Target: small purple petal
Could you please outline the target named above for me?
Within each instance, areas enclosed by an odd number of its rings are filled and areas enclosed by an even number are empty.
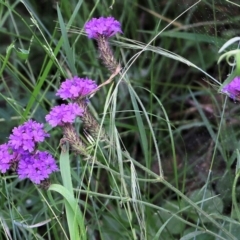
[[[56,94],[58,96],[65,100],[66,99],[74,99],[85,96],[92,92],[93,90],[97,88],[97,86],[96,82],[90,79],[86,78],[80,78],[76,76],[71,79],[65,79],[67,80],[63,82],[60,87]]]
[[[5,143],[5,144],[0,145],[0,171],[1,173],[5,173],[11,166],[11,164],[12,164],[14,160],[16,155],[12,152],[11,146],[9,144]]]
[[[50,174],[53,172],[58,170],[58,168],[54,159],[48,152],[44,152],[38,151],[37,152],[33,154],[29,153],[25,153],[21,155],[21,159],[19,161],[17,173],[18,173],[20,179],[28,178],[33,182],[36,184],[40,184],[42,180],[48,179]]]
[[[36,143],[44,141],[45,137],[49,137],[49,133],[48,135],[44,130],[44,125],[30,119],[26,122],[18,127],[16,127],[12,130],[12,134],[9,137],[9,143],[15,151],[16,150],[22,149],[31,152],[34,150],[35,146]]]
[[[228,95],[228,96],[234,100],[238,99],[237,98],[240,94],[240,76],[235,77],[230,83],[229,83],[222,88],[222,93],[224,93]]]
[[[121,26],[120,22],[116,20],[112,17],[101,17],[99,18],[94,18],[87,22],[84,27],[86,32],[88,36],[88,38],[92,38],[96,39],[100,36],[103,36],[107,38],[114,36],[117,33],[122,33]]]
[[[76,117],[81,116],[83,115],[84,111],[83,109],[79,107],[77,103],[70,103],[68,104],[61,104],[60,106],[56,106],[52,108],[48,115],[46,115],[45,119],[52,127],[56,127],[57,125],[61,126],[67,123],[73,123]]]

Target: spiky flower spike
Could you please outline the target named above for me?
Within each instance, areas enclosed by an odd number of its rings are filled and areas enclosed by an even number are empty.
[[[98,122],[90,112],[88,111],[87,106],[87,101],[85,100],[80,100],[78,101],[77,101],[79,106],[83,109],[84,109],[84,113],[81,119],[83,123],[83,127],[85,131],[91,135],[95,140],[100,139],[98,140],[102,142],[104,141],[108,141],[108,137],[103,127],[101,129],[101,127]]]
[[[223,87],[222,92],[223,93],[227,94],[228,96],[234,100],[240,100],[240,76],[235,77],[230,83],[227,84],[227,85]]]
[[[58,106],[53,107],[49,113],[45,118],[48,123],[53,127],[59,126],[62,127],[64,134],[64,138],[62,139],[62,143],[67,140],[73,149],[73,150],[84,156],[88,156],[85,145],[82,142],[75,130],[72,124],[75,120],[76,117],[83,116],[84,114],[84,110],[80,107],[79,107],[77,103],[71,103],[67,104],[62,104]]]
[[[100,126],[98,122],[92,115],[88,110],[87,107],[88,100],[85,99],[90,95],[88,94],[90,94],[98,90],[98,86],[95,81],[92,80],[88,78],[80,78],[76,76],[71,79],[66,79],[61,85],[59,89],[56,94],[56,95],[61,97],[63,100],[68,99],[75,101],[76,101],[82,111],[81,118],[83,125],[84,130],[90,134],[94,139],[97,139],[99,134],[100,135],[99,137],[100,141],[106,140],[107,136],[104,130],[105,129],[100,129]],[[56,121],[61,121],[61,116],[65,116],[64,109],[59,109],[61,110],[55,109],[59,111],[54,111],[56,118],[54,117],[55,118],[49,116],[46,118],[49,122],[50,124],[54,122],[56,127]],[[60,114],[59,116],[57,112],[61,113]],[[54,108],[58,108],[60,107],[56,107]],[[53,111],[52,111],[51,116],[53,112]]]
[[[87,22],[84,27],[88,37],[89,38],[97,39],[100,56],[100,57],[103,61],[104,64],[111,73],[114,73],[117,68],[119,65],[115,58],[111,49],[109,45],[108,39],[113,36],[117,33],[122,33],[121,26],[120,22],[116,20],[112,17],[102,17],[98,18],[94,18]]]
[[[61,141],[61,142],[63,145],[65,141],[69,142],[69,143],[74,151],[79,154],[85,157],[87,161],[90,157],[91,158],[87,151],[87,147],[86,146],[82,141],[78,135],[75,129],[72,124],[65,124],[63,127],[64,137]]]

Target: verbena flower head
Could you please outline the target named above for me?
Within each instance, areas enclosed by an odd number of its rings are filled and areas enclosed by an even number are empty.
[[[49,113],[45,118],[48,123],[53,127],[60,126],[62,126],[67,123],[73,123],[76,117],[81,116],[83,115],[84,111],[83,109],[79,107],[77,103],[71,103],[67,104],[62,104],[59,106],[57,106],[53,107]]]
[[[97,86],[96,82],[90,79],[86,78],[80,78],[76,76],[71,79],[65,79],[67,80],[63,82],[60,87],[56,94],[58,96],[65,100],[66,99],[76,99],[80,97],[82,98],[90,93],[95,89],[97,88]]]
[[[88,38],[92,38],[97,39],[101,36],[103,36],[107,38],[114,36],[117,33],[122,33],[121,26],[120,22],[116,20],[112,17],[102,17],[98,18],[94,18],[87,22],[84,27],[87,34]]]
[[[238,96],[239,98],[240,92],[240,76],[238,76],[234,78],[230,83],[223,87],[222,92],[222,93],[226,93],[228,96],[234,100],[236,100]]]
[[[1,145],[0,146],[0,171],[1,173],[5,173],[11,166],[15,159],[16,155],[13,151],[11,147],[8,143],[6,143]]]
[[[9,143],[15,151],[16,150],[20,150],[20,149],[29,151],[30,152],[34,151],[35,145],[36,143],[44,141],[45,137],[49,137],[49,133],[48,135],[44,130],[44,125],[30,119],[26,122],[18,127],[16,127],[12,130],[12,134],[9,137]]]
[[[49,178],[49,175],[53,172],[58,170],[58,168],[54,159],[48,152],[44,152],[38,151],[34,154],[33,154],[26,152],[25,153],[21,155],[21,159],[19,161],[17,172],[19,176],[20,179],[28,178],[33,182],[38,185],[42,181]]]

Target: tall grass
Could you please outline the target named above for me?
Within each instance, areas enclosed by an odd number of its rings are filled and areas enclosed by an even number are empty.
[[[52,153],[58,161],[60,171],[52,175],[51,180],[52,184],[48,190],[42,190],[27,180],[19,180],[16,175],[1,174],[1,209],[0,213],[1,231],[1,239],[198,239],[239,239],[240,234],[239,185],[239,137],[238,118],[239,106],[217,91],[233,69],[224,61],[217,65],[218,51],[225,42],[238,34],[239,7],[228,1],[157,1],[117,0],[87,1],[63,0],[58,3],[54,1],[0,1],[0,29],[1,43],[0,48],[1,126],[0,131],[1,143],[5,142],[12,129],[31,117],[45,124],[45,117],[51,107],[61,102],[54,94],[63,80],[72,76],[88,77],[97,81],[99,85],[105,82],[110,76],[98,57],[97,47],[94,41],[87,38],[83,30],[84,23],[93,17],[112,15],[122,23],[123,33],[110,41],[115,55],[122,67],[120,74],[114,77],[110,84],[104,86],[90,99],[89,108],[91,112],[99,121],[101,128],[105,129],[110,139],[107,143],[102,143],[99,138],[95,140],[83,134],[81,121],[76,121],[75,126],[84,142],[88,145],[88,151],[91,156],[88,160],[72,152],[68,145],[59,145],[62,134],[60,127],[52,129],[45,125],[52,137],[40,147]],[[237,49],[232,44],[229,49]]]

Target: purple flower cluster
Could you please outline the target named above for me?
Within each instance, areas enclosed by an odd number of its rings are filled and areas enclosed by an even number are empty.
[[[97,86],[96,82],[90,79],[86,78],[80,78],[76,76],[71,79],[65,79],[67,80],[63,82],[60,87],[56,94],[58,96],[65,100],[66,99],[72,99],[83,98],[97,88]]]
[[[69,99],[73,101],[73,103],[66,104],[62,104],[58,106],[53,107],[49,113],[45,118],[48,123],[53,127],[59,126],[63,126],[69,123],[73,123],[76,117],[80,117],[83,116],[84,112],[85,112],[83,108],[78,105],[75,101],[82,100],[80,99],[84,98],[93,91],[97,89],[98,86],[95,81],[92,80],[88,78],[80,78],[76,76],[71,79],[66,79],[61,85],[59,89],[56,94],[56,95],[61,97],[64,100]]]
[[[11,147],[8,143],[7,143],[0,145],[0,172],[5,173],[10,167],[16,157],[16,155],[13,151]]]
[[[53,157],[47,152],[42,152],[38,151],[35,154],[31,154],[27,152],[25,152],[22,156],[22,160],[20,161],[19,162],[17,171],[20,179],[27,178],[28,178],[33,182],[37,184],[40,184],[44,179],[48,179],[50,174],[53,172],[58,170],[58,168]]]
[[[33,182],[37,184],[41,184],[48,179],[51,173],[58,170],[58,168],[54,159],[48,152],[37,150],[37,145],[45,140],[45,138],[50,136],[44,130],[44,125],[32,120],[28,120],[28,121],[12,130],[7,143],[0,145],[0,173],[6,173],[9,169],[16,170],[17,173],[20,179],[28,178]],[[95,81],[87,78],[80,78],[76,76],[71,79],[66,79],[66,81],[62,83],[56,95],[61,97],[64,100],[69,99],[73,102],[68,104],[63,104],[53,107],[46,117],[46,121],[53,127],[60,126],[69,130],[69,124],[73,123],[76,117],[82,117],[83,122],[88,122],[84,125],[91,127],[96,126],[96,120],[87,125],[90,118],[85,108],[86,104],[82,99],[96,90],[98,87]],[[112,17],[102,18],[94,18],[85,24],[85,30],[89,38],[93,38],[99,40],[99,46],[102,50],[101,56],[107,56],[102,58],[107,65],[112,65],[108,68],[115,70],[118,65],[114,58],[106,40],[117,33],[122,33],[121,26],[119,22]],[[75,143],[78,139],[78,135],[74,132],[68,136],[74,138],[73,142]],[[77,143],[75,149],[79,150],[79,145],[83,145]]]
[[[18,127],[14,128],[11,135],[10,134],[8,143],[0,145],[0,172],[4,174],[8,170],[14,166],[16,166],[16,170],[20,178],[29,178],[33,183],[39,184],[43,180],[48,178],[51,173],[58,170],[58,168],[53,157],[49,153],[37,151],[37,144],[44,141],[46,137],[50,136],[43,130],[43,126],[44,125],[32,120],[28,120],[28,121]]]
[[[84,27],[87,35],[91,40],[91,38],[96,39],[96,40],[98,44],[99,57],[108,70],[113,74],[120,70],[117,69],[121,69],[119,62],[115,59],[113,52],[109,44],[109,38],[117,34],[118,33],[122,33],[121,26],[120,22],[116,20],[112,17],[101,17],[99,18],[94,18],[87,22]]]
[[[222,93],[224,93],[228,95],[228,96],[234,100],[235,100],[239,97],[240,93],[240,76],[236,76],[238,77],[235,77],[232,81],[222,88]]]
[[[61,126],[62,126],[67,123],[73,123],[76,117],[78,116],[82,116],[84,112],[84,110],[83,109],[79,107],[77,103],[70,103],[68,104],[61,104],[60,106],[56,106],[52,108],[48,115],[46,115],[45,119],[52,127]]]
[[[36,122],[30,119],[22,125],[13,129],[12,133],[9,137],[9,142],[13,149],[16,150],[22,149],[31,152],[34,150],[35,146],[36,143],[44,141],[45,137],[49,137],[49,134],[45,133],[43,129],[44,125]]]
[[[101,36],[103,36],[107,38],[114,36],[117,33],[122,33],[121,26],[120,22],[116,20],[112,17],[102,17],[98,18],[94,18],[87,22],[84,27],[87,34],[88,38],[92,38],[97,39]]]

